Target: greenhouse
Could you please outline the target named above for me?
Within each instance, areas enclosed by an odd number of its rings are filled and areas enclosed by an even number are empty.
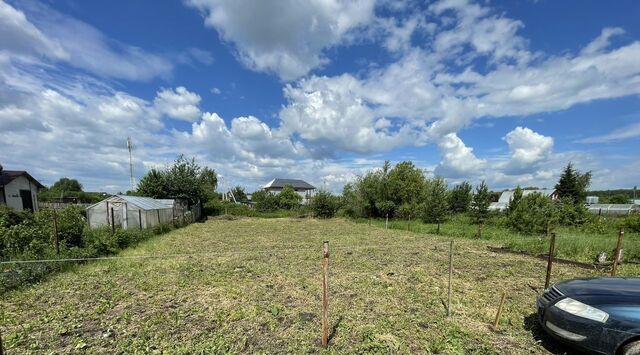
[[[640,212],[637,205],[631,204],[592,204],[587,206],[590,213],[600,215],[627,215],[636,212]]]
[[[86,208],[87,216],[87,221],[90,227],[110,226],[124,229],[135,228],[141,229],[146,228],[150,228],[160,224],[172,223],[174,212],[173,207],[167,200],[161,201],[147,197],[120,195],[115,195]]]

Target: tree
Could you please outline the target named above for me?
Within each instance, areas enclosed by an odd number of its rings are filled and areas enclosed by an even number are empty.
[[[442,177],[436,177],[427,182],[425,190],[425,197],[423,207],[423,212],[422,217],[424,222],[429,223],[435,223],[441,221],[443,221],[447,213],[448,208],[447,201],[447,188],[446,183]]]
[[[268,212],[278,210],[279,206],[278,196],[269,192],[265,190],[258,190],[252,194],[252,199],[255,203],[255,207],[257,211],[264,212]]]
[[[514,191],[514,192],[512,196],[509,201],[509,203],[507,209],[507,213],[509,214],[513,212],[517,207],[523,197],[523,190],[521,189],[519,185],[518,185]]]
[[[530,234],[543,234],[547,232],[549,227],[551,229],[558,224],[559,218],[559,213],[557,204],[548,197],[538,193],[532,193],[522,198],[515,209],[509,214],[508,221],[510,228],[521,233]]]
[[[136,193],[142,196],[146,196],[156,198],[172,198],[185,199],[192,205],[202,202],[204,203],[215,195],[215,188],[217,181],[215,171],[206,167],[202,168],[196,163],[195,159],[187,159],[181,154],[173,164],[162,170],[154,169],[150,170],[139,182]]]
[[[57,192],[79,192],[83,191],[82,186],[76,179],[72,179],[64,177],[53,184],[50,189]]]
[[[609,196],[607,199],[607,203],[616,204],[628,204],[630,199],[628,195],[624,194],[614,194],[616,195]]]
[[[292,209],[296,208],[300,206],[302,200],[302,196],[297,193],[292,185],[285,185],[280,193],[277,195],[279,207],[283,209]]]
[[[555,187],[561,197],[569,198],[575,203],[582,203],[586,195],[586,189],[589,187],[591,179],[591,172],[587,172],[583,174],[573,168],[572,162],[569,162],[563,171],[558,182]]]
[[[396,207],[395,203],[392,201],[379,201],[381,202],[376,202],[376,208],[379,212],[380,216],[385,217],[393,217]]]
[[[474,219],[475,223],[480,224],[484,223],[488,216],[488,208],[490,204],[490,196],[488,187],[485,181],[483,180],[480,185],[476,187],[476,190],[472,200],[471,214]]]
[[[239,202],[245,201],[247,200],[247,196],[243,187],[239,186],[235,186],[231,191],[236,201]]]
[[[155,169],[151,169],[139,182],[137,187],[136,194],[141,196],[145,196],[155,198],[162,198],[166,196],[166,190],[165,186],[166,184],[164,174],[162,171]]]
[[[329,191],[321,190],[311,199],[311,209],[316,217],[321,218],[332,218],[335,214],[338,208],[339,203],[337,197],[332,194]]]
[[[451,212],[458,213],[464,213],[468,211],[471,203],[472,197],[472,188],[471,184],[466,181],[464,181],[457,185],[450,191],[448,201],[449,208]]]

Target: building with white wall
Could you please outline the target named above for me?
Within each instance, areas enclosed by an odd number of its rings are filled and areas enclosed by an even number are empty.
[[[0,204],[3,204],[17,211],[31,210],[35,212],[39,209],[37,197],[38,189],[45,187],[29,174],[25,171],[4,170],[0,165]]]
[[[275,178],[266,184],[263,188],[267,191],[271,193],[277,194],[281,192],[286,185],[291,185],[297,194],[298,193],[303,199],[303,203],[308,202],[315,194],[316,188],[312,185],[302,180],[296,179],[289,179]]]

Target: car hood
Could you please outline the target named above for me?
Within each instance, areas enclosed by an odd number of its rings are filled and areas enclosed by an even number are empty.
[[[640,278],[616,278],[611,277],[607,278],[595,278],[575,279],[559,283],[554,286],[565,295],[572,298],[587,304],[594,305],[619,305],[623,304],[636,305],[640,305]]]

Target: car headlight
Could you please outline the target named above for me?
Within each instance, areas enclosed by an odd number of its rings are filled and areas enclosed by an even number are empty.
[[[565,298],[555,304],[554,306],[562,310],[574,315],[585,318],[604,323],[606,322],[609,316],[606,312],[585,304],[576,300],[569,298]]]

